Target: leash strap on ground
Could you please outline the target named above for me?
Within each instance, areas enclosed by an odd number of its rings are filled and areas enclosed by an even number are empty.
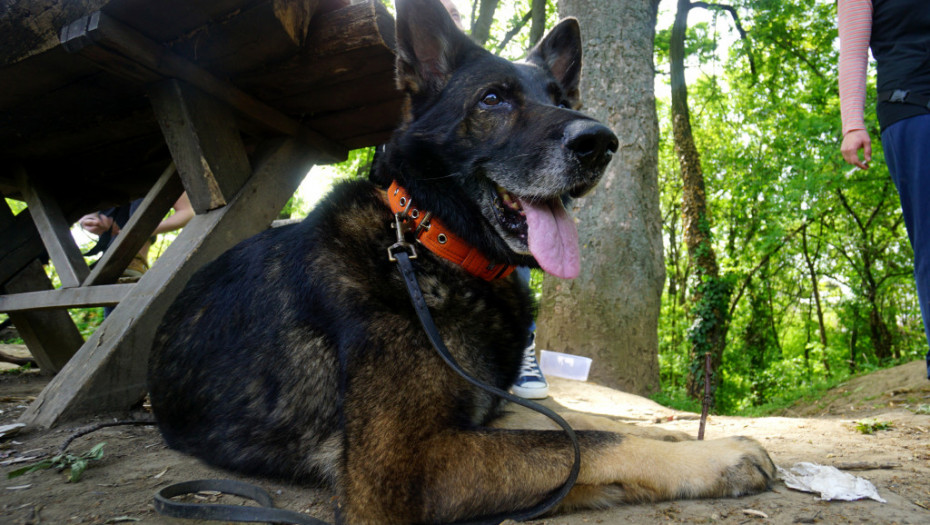
[[[513,395],[500,389],[486,384],[472,377],[460,367],[445,345],[432,318],[417,281],[408,253],[401,249],[393,253],[417,314],[425,331],[434,347],[449,366],[470,383],[483,390],[540,413],[551,419],[561,427],[571,440],[574,453],[574,462],[570,472],[563,485],[534,507],[513,513],[490,516],[474,521],[458,522],[459,525],[497,525],[505,520],[524,521],[538,516],[553,508],[564,498],[574,485],[580,470],[580,446],[575,432],[565,420],[553,411],[539,404]]]
[[[188,481],[167,486],[155,494],[154,507],[159,514],[176,518],[221,521],[270,523],[294,525],[329,525],[325,522],[294,511],[275,508],[271,496],[260,487],[239,481],[226,479]],[[174,501],[170,498],[188,494],[194,494],[203,491],[218,492],[247,498],[258,503],[258,507],[239,505],[188,503]]]

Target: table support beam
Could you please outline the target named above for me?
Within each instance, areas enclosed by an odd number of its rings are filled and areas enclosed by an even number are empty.
[[[237,243],[267,228],[293,193],[312,165],[329,157],[294,139],[272,139],[256,154],[253,174],[228,205],[194,217],[155,265],[137,283],[133,291],[94,333],[65,367],[47,386],[21,417],[20,421],[32,426],[49,427],[87,414],[128,409],[144,396],[149,351],[156,330],[165,312],[182,289],[193,272]]]

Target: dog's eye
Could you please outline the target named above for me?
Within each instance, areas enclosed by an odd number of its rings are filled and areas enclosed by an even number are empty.
[[[481,100],[481,104],[488,107],[493,107],[497,106],[503,102],[502,98],[497,92],[493,91],[489,91],[485,93]]]
[[[557,106],[558,107],[562,109],[570,109],[570,106],[567,101],[562,101],[558,103]]]

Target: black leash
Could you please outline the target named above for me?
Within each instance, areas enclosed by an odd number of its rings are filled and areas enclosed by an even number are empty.
[[[288,510],[275,508],[271,497],[264,489],[248,483],[227,479],[213,479],[211,480],[197,480],[178,483],[166,487],[157,492],[154,501],[155,510],[162,515],[179,518],[217,521],[254,522],[299,525],[328,525],[327,523],[304,514]],[[257,502],[261,506],[255,507],[239,505],[191,503],[175,502],[171,498],[188,494],[194,494],[203,491],[218,492],[243,497]]]
[[[329,525],[324,522],[300,513],[275,508],[269,494],[259,487],[247,483],[231,480],[198,480],[169,485],[155,495],[155,510],[161,514],[179,518],[222,521],[275,523],[297,525]],[[561,427],[572,442],[574,457],[572,468],[563,484],[535,506],[519,511],[483,517],[475,520],[457,522],[453,525],[498,525],[505,520],[524,521],[538,516],[552,509],[565,497],[575,484],[580,470],[580,447],[576,434],[569,424],[555,412],[537,403],[521,398],[477,380],[460,367],[445,345],[433,320],[419,285],[410,259],[417,257],[413,246],[404,239],[406,217],[400,212],[395,215],[398,242],[388,249],[390,260],[398,263],[398,268],[404,280],[415,310],[430,341],[444,361],[457,373],[471,384],[487,392],[545,415]],[[257,502],[262,506],[256,507],[216,504],[184,503],[174,501],[170,498],[202,491],[211,491],[237,495]],[[341,522],[337,512],[337,523]]]
[[[457,522],[457,525],[497,525],[506,520],[523,521],[536,517],[552,509],[565,497],[575,484],[580,470],[580,446],[575,432],[563,418],[548,408],[531,401],[521,398],[477,380],[460,367],[445,345],[432,318],[415,276],[409,255],[404,248],[413,248],[407,243],[400,242],[392,247],[392,254],[403,277],[415,309],[423,327],[435,349],[450,367],[471,384],[485,391],[545,415],[556,423],[565,431],[572,443],[574,455],[574,461],[568,476],[561,486],[540,503],[528,509],[511,513],[506,513],[464,522]]]

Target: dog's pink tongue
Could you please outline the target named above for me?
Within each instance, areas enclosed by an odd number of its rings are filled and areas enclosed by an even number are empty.
[[[528,248],[543,270],[558,277],[567,279],[576,278],[580,271],[580,258],[577,228],[572,218],[567,212],[559,199],[554,199],[548,202],[530,203],[521,199],[520,204],[524,212],[528,228]]]

